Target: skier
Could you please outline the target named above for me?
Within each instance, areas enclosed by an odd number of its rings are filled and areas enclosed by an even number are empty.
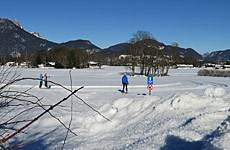
[[[45,87],[48,88],[49,88],[47,84],[47,74],[44,75]]]
[[[43,77],[41,73],[40,76],[40,83],[39,88],[41,88],[43,83]]]
[[[124,93],[126,88],[126,94],[128,91],[127,85],[129,84],[128,79],[126,75],[126,72],[122,78],[123,90]]]

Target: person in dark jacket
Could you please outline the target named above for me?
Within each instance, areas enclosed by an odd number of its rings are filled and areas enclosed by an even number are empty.
[[[126,75],[126,72],[122,78],[123,90],[124,93],[126,88],[126,92],[128,92],[127,84],[128,85],[129,84],[128,79]]]
[[[41,88],[43,83],[43,77],[41,73],[40,76],[40,83],[39,88]]]

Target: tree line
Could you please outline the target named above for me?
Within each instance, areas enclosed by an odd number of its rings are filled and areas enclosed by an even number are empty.
[[[89,57],[88,53],[84,50],[76,48],[76,47],[71,48],[61,47],[62,48],[57,48],[53,50],[46,51],[44,50],[33,52],[29,55],[28,59],[30,63],[31,66],[37,66],[40,64],[45,64],[48,62],[55,62],[55,67],[58,68],[72,68],[74,67],[79,68],[83,68],[87,67],[87,61],[89,60],[88,56]]]

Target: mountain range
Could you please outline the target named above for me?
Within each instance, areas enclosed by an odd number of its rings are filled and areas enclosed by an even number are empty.
[[[90,53],[96,52],[98,53],[102,53],[106,55],[117,54],[122,54],[123,50],[127,48],[127,43],[122,43],[111,46],[107,48],[103,49],[93,44],[87,40],[78,40],[70,41],[62,43],[56,43],[42,38],[38,32],[30,32],[23,29],[23,28],[17,20],[11,20],[6,18],[0,19],[0,56],[6,56],[10,55],[14,57],[24,55],[33,51],[44,50],[48,50],[60,47],[65,47],[70,48],[75,47],[86,50]],[[216,60],[221,57],[221,58],[226,60],[230,59],[230,50],[220,51],[210,53],[203,56],[191,48],[182,48],[178,47],[178,54],[183,57],[190,57],[195,59],[204,60],[202,59],[209,60]],[[164,51],[168,54],[172,46],[159,43],[164,46]]]
[[[203,57],[205,60],[212,61],[229,61],[230,59],[230,49],[226,49],[228,50],[220,50],[209,53],[204,54]]]
[[[23,29],[23,28],[17,20],[10,20],[5,18],[3,19],[0,18],[0,54],[1,56],[5,56],[10,55],[14,57],[18,56],[23,55],[27,52],[29,53],[30,52],[40,50],[48,50],[59,47],[69,47],[67,48],[77,47],[82,49],[91,50],[100,50],[100,48],[94,45],[89,41],[85,40],[79,40],[71,41],[63,43],[58,43],[52,42],[42,38],[37,32],[29,32]]]

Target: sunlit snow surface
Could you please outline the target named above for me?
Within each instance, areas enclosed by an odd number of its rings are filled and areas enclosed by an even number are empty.
[[[121,82],[122,76],[127,68],[123,67],[113,67],[103,66],[102,69],[75,69],[71,71],[73,90],[78,88],[84,86],[83,90],[78,91],[77,95],[106,117],[112,122],[106,120],[84,104],[84,103],[75,97],[72,98],[73,104],[73,117],[71,130],[78,134],[77,138],[70,132],[64,149],[89,150],[133,149],[142,150],[165,150],[214,149],[229,149],[230,132],[230,89],[229,91],[230,82],[229,78],[211,77],[205,77],[197,76],[198,69],[170,69],[169,76],[163,77],[154,77],[154,87],[150,96],[147,87],[147,77],[137,75],[134,77],[129,76],[128,94],[123,94],[118,90],[122,89]],[[35,139],[47,133],[51,133],[33,143],[25,146],[20,149],[61,149],[66,133],[66,129],[57,121],[48,114],[47,114],[33,124],[23,133],[15,137],[11,142],[20,141],[30,138]],[[10,88],[23,91],[29,88],[34,87],[28,92],[42,99],[42,104],[54,104],[68,95],[69,92],[60,87],[51,84],[51,89],[38,89],[39,81],[26,80],[26,81],[16,83]],[[40,74],[46,73],[50,76],[49,80],[59,83],[70,89],[70,70],[66,69],[20,69],[21,77],[31,77],[38,78]],[[71,97],[68,101],[63,103],[61,107],[57,107],[50,112],[60,119],[68,126],[70,119],[70,111]],[[24,119],[31,119],[43,112],[42,108],[35,111],[29,112]],[[2,113],[8,110],[1,110]],[[9,112],[13,116],[14,112]],[[0,121],[8,119],[4,118]]]

